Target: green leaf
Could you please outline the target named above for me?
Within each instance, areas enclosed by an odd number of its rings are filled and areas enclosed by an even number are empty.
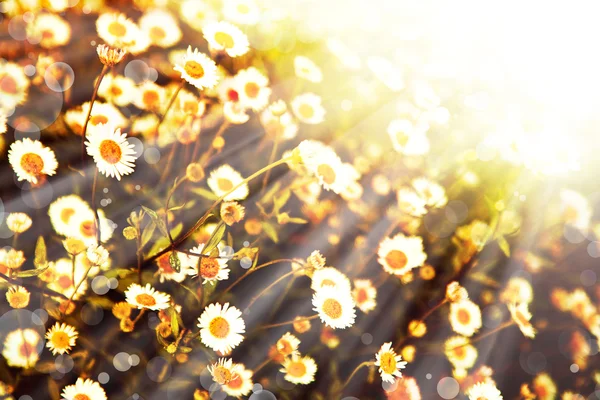
[[[177,338],[179,334],[179,324],[178,317],[179,317],[174,307],[170,307],[168,310],[171,322],[171,329],[175,337]]]
[[[35,249],[34,264],[37,269],[46,267],[48,263],[47,258],[47,252],[45,243],[44,239],[41,235],[37,241]]]
[[[147,258],[153,257],[156,254],[169,246],[170,246],[170,242],[168,238],[166,237],[162,237],[153,244],[153,245],[150,249],[147,255]]]
[[[509,243],[508,242],[504,236],[499,236],[497,239],[498,244],[500,248],[506,256],[506,257],[510,257],[511,252]]]
[[[178,350],[183,353],[190,353],[193,349],[191,347],[183,346],[179,346]]]
[[[194,193],[209,200],[213,200],[213,201],[218,199],[218,196],[213,193],[213,192],[209,190],[204,188],[199,187],[191,190]]]
[[[268,222],[264,222],[262,223],[263,229],[264,231],[267,235],[273,242],[278,243],[278,235],[275,227],[269,223]]]
[[[192,289],[187,286],[180,283],[180,286],[183,288],[194,297],[197,302],[200,303],[201,301],[196,292]]]
[[[179,223],[178,225],[171,229],[171,235],[173,239],[175,239],[181,234],[183,227],[183,223]]]
[[[115,268],[117,269],[112,269],[103,274],[105,275],[104,276],[110,279],[110,278],[114,278],[118,277],[122,279],[132,274],[136,271],[130,269],[120,268]]]
[[[274,198],[274,205],[273,212],[274,214],[278,214],[282,207],[286,204],[289,199],[291,195],[291,191],[290,190],[286,190],[279,196]]]
[[[163,236],[168,236],[168,233],[166,225],[163,219],[153,210],[147,207],[143,206],[142,205],[143,210],[148,214]]]
[[[19,271],[14,275],[18,278],[24,278],[33,277],[37,276],[41,274],[51,266],[48,262],[44,267],[38,268],[23,271]]]
[[[169,211],[176,211],[181,209],[185,207],[186,203],[183,204],[179,206],[174,206],[169,208]]]
[[[169,258],[169,262],[171,266],[175,272],[179,272],[181,268],[181,263],[178,256],[176,251],[172,251],[170,254]]]
[[[222,239],[225,233],[226,226],[222,220],[217,226],[213,232],[210,238],[201,253],[206,255],[210,254],[213,249],[215,249]]]
[[[300,218],[289,218],[288,222],[291,223],[300,224],[304,224],[308,223],[308,221],[304,219]]]
[[[143,248],[151,239],[156,228],[156,224],[152,222],[152,223],[147,224],[142,233],[141,244]]]

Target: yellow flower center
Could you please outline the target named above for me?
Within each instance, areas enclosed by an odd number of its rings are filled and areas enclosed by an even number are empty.
[[[35,346],[29,343],[25,342],[20,345],[19,349],[20,353],[23,357],[28,358],[32,355],[36,353],[36,351]]]
[[[82,222],[80,226],[80,230],[81,234],[87,237],[92,237],[96,235],[95,221],[91,220],[87,220],[87,221]]]
[[[91,400],[90,397],[85,394],[82,394],[80,393],[74,396],[74,400]]]
[[[465,325],[469,323],[471,318],[470,319],[470,314],[467,310],[463,309],[459,309],[457,313],[457,319],[461,324]]]
[[[107,117],[104,115],[93,115],[90,119],[90,123],[95,126],[96,125],[101,124],[105,124],[109,122],[108,117]]]
[[[356,302],[360,304],[361,303],[365,302],[368,298],[367,294],[365,289],[360,288],[357,292],[356,297]]]
[[[64,289],[68,289],[72,285],[72,281],[70,277],[66,275],[63,275],[58,278],[57,282],[60,287]]]
[[[75,214],[75,210],[71,208],[66,208],[62,210],[61,209],[60,218],[63,223],[67,224],[71,216]]]
[[[111,85],[110,91],[113,96],[118,96],[122,94],[123,93],[121,89],[121,88],[116,85]]]
[[[220,31],[215,33],[214,39],[219,45],[225,49],[229,49],[233,47],[234,45],[234,41],[233,37],[229,34],[225,32]]]
[[[195,79],[199,79],[203,77],[205,75],[205,71],[202,65],[196,61],[190,60],[185,63],[184,69],[189,76]]]
[[[207,257],[203,257],[201,261],[200,271],[200,275],[206,279],[210,279],[215,278],[218,274],[220,269],[220,265],[217,259]]]
[[[385,260],[388,265],[391,269],[401,269],[405,267],[408,261],[407,257],[405,253],[399,250],[392,250],[386,255]]]
[[[0,90],[6,93],[12,94],[16,94],[18,90],[17,89],[17,83],[15,79],[11,76],[5,73],[0,75]]]
[[[11,307],[16,308],[23,308],[27,306],[29,302],[29,297],[27,294],[20,292],[14,292],[10,293],[9,291],[9,298],[8,300]]]
[[[211,335],[217,338],[221,339],[226,338],[230,330],[230,324],[225,318],[218,316],[211,321],[209,325],[209,331]]]
[[[41,156],[37,154],[33,153],[25,153],[21,158],[20,166],[29,174],[36,176],[40,175],[44,167],[44,162]]]
[[[250,10],[250,8],[245,4],[239,4],[237,7],[237,11],[241,14],[247,14]]]
[[[146,307],[150,307],[156,305],[156,301],[154,297],[150,295],[145,293],[138,294],[135,299],[137,303],[141,305]]]
[[[239,389],[242,385],[243,382],[241,376],[237,375],[236,376],[236,377],[229,381],[230,382],[226,385],[230,388],[233,389]]]
[[[51,340],[53,346],[58,349],[65,349],[69,347],[69,337],[67,333],[61,331],[57,331],[52,335]]]
[[[404,132],[401,131],[396,134],[396,139],[398,143],[399,144],[403,147],[405,147],[407,144],[409,140],[409,136]]]
[[[256,98],[258,95],[260,90],[260,86],[254,82],[249,82],[245,85],[244,89],[247,96],[251,98]]]
[[[152,108],[156,106],[160,98],[159,94],[154,90],[147,90],[143,92],[142,100],[144,104],[147,108]]]
[[[314,109],[310,104],[304,103],[299,106],[298,111],[300,115],[301,116],[306,119],[309,119],[313,117],[315,112],[314,113]]]
[[[292,353],[293,349],[293,348],[289,341],[281,339],[280,339],[277,344],[277,348],[280,353],[285,356],[286,356]]]
[[[121,23],[117,21],[113,21],[109,26],[108,28],[108,32],[112,35],[117,37],[121,37],[125,36],[127,32],[127,28]]]
[[[305,364],[301,361],[294,361],[296,362],[292,362],[288,365],[287,372],[288,374],[294,377],[301,377],[305,375],[306,373],[306,368]]]
[[[328,279],[324,279],[321,284],[321,287],[328,286],[336,286],[335,282],[332,280]]]
[[[383,353],[380,357],[380,367],[382,371],[388,374],[391,374],[396,371],[396,362],[395,355],[390,352],[385,352],[387,353]]]
[[[150,39],[155,42],[159,41],[165,38],[166,37],[166,33],[164,29],[160,27],[156,26],[155,26],[150,29],[149,34]]]
[[[229,191],[234,187],[232,182],[231,181],[231,180],[224,178],[220,178],[217,180],[217,184],[220,190],[225,192]]]
[[[333,319],[337,319],[341,317],[342,315],[342,306],[340,302],[334,299],[329,298],[324,301],[322,308],[323,312],[328,316]]]
[[[112,164],[116,164],[120,161],[122,156],[122,152],[121,148],[118,143],[113,140],[103,140],[100,144],[99,149],[100,155],[102,159],[108,163]]]
[[[336,173],[333,168],[329,165],[327,164],[322,164],[317,167],[317,171],[318,175],[322,178],[325,183],[330,185],[334,183],[336,179]]]
[[[218,383],[222,385],[228,384],[231,380],[232,378],[232,374],[230,370],[222,366],[217,366],[213,371],[213,379]]]

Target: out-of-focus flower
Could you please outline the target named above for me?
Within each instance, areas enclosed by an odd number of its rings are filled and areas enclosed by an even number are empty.
[[[182,36],[181,30],[179,28],[177,21],[169,12],[159,9],[155,9],[146,13],[140,18],[139,23],[141,34],[146,35],[149,39],[151,44],[161,47],[166,48],[170,47],[178,43]]]
[[[306,356],[292,355],[292,357],[284,359],[283,368],[280,369],[280,372],[284,373],[284,379],[295,384],[309,384],[312,382],[317,371],[317,365],[311,357]]]
[[[37,184],[39,180],[46,176],[51,176],[55,174],[58,164],[54,153],[49,147],[44,147],[40,141],[26,138],[11,143],[8,155],[8,159],[12,167],[16,174],[19,181],[25,180],[32,183]]]
[[[343,329],[352,326],[355,320],[355,305],[349,290],[344,290],[338,289],[332,286],[325,285],[320,288],[314,293],[312,302],[314,311],[318,313],[321,320],[326,325],[335,329]]]
[[[396,379],[402,377],[400,370],[405,368],[407,364],[407,361],[402,361],[402,357],[396,354],[392,347],[392,343],[388,342],[383,344],[379,351],[376,354],[375,366],[379,366],[379,372],[383,381],[385,382],[394,383]]]
[[[254,0],[225,0],[223,3],[223,14],[226,19],[232,22],[243,25],[254,25],[260,20],[260,9]]]
[[[210,48],[215,51],[223,51],[231,57],[238,57],[247,53],[249,49],[249,44],[247,36],[236,26],[226,21],[221,21],[219,22],[210,22],[204,25],[202,29],[204,37],[207,41]]]
[[[453,336],[445,341],[444,346],[444,351],[446,356],[455,369],[462,369],[466,370],[472,368],[476,361],[478,356],[478,350],[471,344],[469,339],[463,336]]]
[[[237,365],[234,365],[231,359],[220,358],[217,362],[209,366],[208,369],[212,376],[214,381],[221,385],[226,385],[237,376]]]
[[[548,374],[544,372],[537,375],[534,379],[532,383],[532,390],[535,394],[539,400],[551,400],[556,398],[557,392],[557,387],[554,381]]]
[[[308,124],[319,124],[324,121],[326,111],[321,104],[321,97],[313,93],[306,93],[296,96],[291,102],[291,106],[295,116],[302,122]]]
[[[253,373],[251,370],[246,369],[243,364],[234,364],[232,368],[235,372],[234,377],[226,384],[221,386],[221,389],[230,396],[234,397],[238,397],[247,396],[251,392],[253,387],[253,383],[252,379]]]
[[[501,392],[497,389],[495,385],[491,383],[478,383],[470,388],[467,393],[469,400],[478,400],[482,399],[491,400],[502,400],[503,398]]]
[[[223,202],[221,205],[221,217],[226,224],[230,226],[244,219],[245,213],[245,207],[236,202]]]
[[[0,248],[0,270],[4,270],[5,273],[7,269],[11,270],[15,270],[21,267],[25,260],[24,254],[22,251],[16,250],[12,248]]]
[[[170,295],[156,290],[149,284],[144,287],[138,284],[132,283],[125,292],[127,302],[138,309],[161,310],[169,307]]]
[[[423,249],[423,242],[421,237],[413,236],[408,237],[400,233],[392,237],[386,237],[380,244],[377,252],[378,256],[378,261],[383,267],[386,272],[394,275],[401,276],[407,273],[413,269],[422,265],[425,261],[427,257]]]
[[[2,98],[2,104],[0,107],[5,110],[9,110],[13,109],[18,105],[23,104],[27,98],[28,91],[30,84],[28,77],[25,74],[22,67],[17,64],[11,62],[7,62],[0,65],[0,94]]]
[[[430,147],[429,140],[427,137],[425,128],[421,126],[414,126],[411,121],[403,119],[391,121],[388,127],[387,132],[391,140],[394,149],[398,152],[407,155],[413,156],[422,155],[428,153]]]
[[[346,275],[333,267],[324,267],[314,271],[312,276],[311,289],[316,291],[326,286],[329,286],[342,291],[350,292],[351,288],[351,284],[350,281]]]
[[[218,303],[214,303],[207,306],[199,318],[198,326],[200,329],[200,337],[203,344],[215,351],[225,353],[236,347],[242,342],[244,338],[242,334],[245,332],[245,325],[244,321],[241,317],[241,311],[235,307],[229,305],[229,302],[222,305]]]
[[[521,331],[526,337],[533,338],[535,337],[536,331],[530,321],[532,316],[528,309],[528,303],[520,303],[518,304],[509,304],[508,308],[511,314],[512,319],[516,322],[519,327]]]
[[[31,23],[27,24],[27,34],[28,38],[31,42],[38,41],[40,46],[47,49],[51,49],[57,47],[67,44],[71,37],[71,29],[69,24],[64,19],[57,15],[49,13],[40,13],[35,17]]]
[[[318,83],[322,81],[323,77],[321,70],[312,60],[305,56],[297,55],[294,60],[294,64],[295,72],[297,77],[302,78],[314,83]]]
[[[29,303],[30,299],[30,293],[24,287],[20,286],[12,286],[7,290],[6,297],[7,301],[12,308],[19,309],[27,307]]]
[[[451,302],[459,302],[468,299],[468,293],[465,287],[462,287],[458,282],[454,281],[448,284],[446,290],[446,299]]]
[[[290,356],[295,354],[299,354],[298,348],[300,341],[297,337],[287,332],[277,341],[276,346],[277,350],[281,355],[285,357]]]
[[[225,164],[212,171],[211,172],[209,178],[207,179],[207,183],[210,188],[217,196],[221,197],[225,196],[224,200],[228,201],[245,199],[249,193],[248,184],[244,182],[244,179],[238,171],[234,170],[230,165]],[[234,190],[233,190],[237,185],[241,185]]]
[[[369,279],[355,279],[354,282],[354,288],[352,292],[353,297],[357,307],[366,314],[376,308],[376,302],[377,290]]]
[[[32,224],[32,220],[27,214],[18,212],[19,213],[10,213],[6,219],[7,226],[12,232],[17,233],[22,233],[29,229]]]
[[[533,290],[530,282],[526,279],[522,277],[513,277],[508,281],[507,285],[500,295],[500,301],[507,303],[523,303],[530,304],[533,300]]]
[[[39,358],[41,337],[34,329],[29,328],[25,329],[17,329],[11,332],[6,335],[2,352],[3,357],[6,359],[8,365],[13,367],[28,368],[35,365]]]
[[[450,311],[449,320],[453,330],[459,334],[470,337],[482,326],[481,311],[478,305],[469,300],[464,300],[459,302],[455,302],[450,305]]]
[[[238,71],[234,78],[235,80],[234,84],[237,90],[239,97],[238,101],[240,105],[246,108],[250,108],[255,111],[259,111],[267,106],[271,94],[271,90],[268,86],[269,81],[267,77],[260,72],[256,67],[250,67],[249,68]]]

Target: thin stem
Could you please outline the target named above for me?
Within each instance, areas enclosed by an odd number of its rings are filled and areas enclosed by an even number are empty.
[[[458,349],[467,345],[475,343],[487,337],[516,324],[513,320],[511,320],[502,324],[496,328],[483,334],[482,334],[470,341],[468,341],[461,345],[452,348],[447,350],[448,351],[450,352],[454,350]]]
[[[108,71],[109,67],[106,65],[104,65],[98,78],[95,85],[91,100],[89,109],[86,118],[83,129],[81,133],[82,136],[81,141],[81,161],[82,165],[84,164],[85,148],[85,141],[87,129],[94,103],[97,97],[97,93],[100,85],[105,75]]]
[[[146,310],[145,308],[142,308],[139,313],[133,321],[132,321],[134,325],[139,321],[144,314],[145,314]]]
[[[136,225],[137,234],[136,237],[136,243],[137,251],[136,249],[137,265],[137,274],[138,284],[142,285],[142,260],[143,256],[142,252],[143,248],[142,243],[142,234],[139,220],[137,220]]]
[[[260,364],[254,369],[253,370],[253,374],[255,374],[263,368],[270,363],[271,359],[269,358],[268,358]]]
[[[337,393],[341,393],[347,386],[360,369],[364,367],[368,367],[375,364],[374,363],[373,361],[365,361],[360,364],[354,369],[345,382],[338,390]]]
[[[204,167],[205,167],[213,154],[215,150],[215,147],[211,145],[207,152],[202,156],[200,162],[203,168]],[[221,137],[231,124],[227,121],[221,125],[221,126],[213,138],[213,143],[217,138]]]
[[[12,248],[16,250],[16,248],[18,240],[19,233],[17,232],[15,232],[13,238],[12,244]]]
[[[279,142],[278,137],[274,139],[274,143],[272,149],[269,160],[269,164],[273,162],[275,158],[276,155]],[[261,188],[261,193],[265,193],[264,192],[267,186],[270,174],[271,171],[267,171],[263,179],[262,190]]]
[[[273,260],[262,264],[252,269],[249,269],[246,273],[241,276],[221,293],[221,295],[224,295],[234,288],[237,285],[245,278],[255,272],[270,265],[271,265],[282,262],[294,262],[294,260],[292,259],[276,259],[278,260]]]
[[[246,309],[247,310],[264,294],[280,282],[286,278],[298,272],[300,270],[292,270],[287,273],[283,275],[269,285],[258,294],[252,298]]]
[[[76,262],[76,257],[75,255],[71,255],[72,263],[72,282],[75,282],[75,278]]]
[[[63,312],[61,312],[61,316],[62,315],[67,312],[71,303],[73,299],[73,298],[78,291],[83,282],[86,280],[90,271],[94,266],[95,265],[90,265],[86,271],[85,275],[84,276],[79,283],[75,288],[68,301]],[[73,281],[73,285],[74,283],[76,281]]]
[[[96,231],[97,241],[99,245],[101,242],[101,235],[100,220],[97,208],[95,199],[98,176],[98,168],[95,168],[95,169],[92,188],[92,199],[91,203],[95,218]]]
[[[266,166],[248,177],[236,185],[230,190],[215,201],[204,214],[187,232],[180,236],[174,241],[172,246],[166,248],[149,258],[147,261],[153,261],[180,245],[202,225],[210,215],[212,210],[228,196],[240,187],[254,179],[269,170],[287,162],[292,158],[290,156],[289,158],[285,158]]]
[[[159,122],[156,128],[157,134],[159,129],[159,128],[165,119],[167,115],[175,101],[178,96],[179,93],[185,84],[185,80],[182,80],[180,84],[174,93],[169,102],[165,111],[162,115],[159,120]]]
[[[187,176],[176,182],[176,183],[169,192],[166,202],[164,220],[165,218],[165,226],[167,227],[167,231],[169,239],[171,244],[173,243],[173,239],[170,231],[169,224],[168,216],[169,208],[170,201],[173,195],[176,190],[181,184],[187,180]]]
[[[263,326],[259,329],[266,329],[283,326],[292,324],[298,322],[302,322],[306,321],[313,320],[319,317],[319,316],[320,315],[316,314],[311,316],[299,318],[292,320],[279,323],[271,324]]]

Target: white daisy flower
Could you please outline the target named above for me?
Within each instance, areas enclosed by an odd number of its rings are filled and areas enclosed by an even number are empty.
[[[280,370],[280,372],[284,373],[284,379],[295,384],[309,384],[314,381],[314,377],[317,371],[317,365],[311,357],[306,356],[302,357],[296,354],[295,354],[290,357],[285,359]]]
[[[210,282],[214,284],[218,281],[229,279],[229,269],[227,265],[228,259],[224,257],[226,253],[219,248],[219,258],[209,257],[202,257],[200,261],[200,276],[203,280],[203,283]],[[190,250],[190,253],[201,254],[206,244],[202,243]],[[198,261],[198,257],[190,256],[196,266]],[[196,275],[198,271],[194,270],[192,275]]]
[[[53,355],[69,353],[70,350],[75,346],[78,335],[77,331],[73,326],[62,323],[56,322],[54,326],[48,330],[45,336],[46,340],[46,347],[51,350]]]
[[[528,279],[521,277],[517,276],[515,277],[511,277],[503,290],[500,295],[500,301],[507,303],[525,303],[530,304],[533,300],[533,289],[531,284]]]
[[[314,307],[313,310],[317,312],[322,322],[329,327],[336,329],[343,329],[352,326],[355,320],[355,305],[349,290],[343,290],[330,286],[323,286],[314,293],[312,303]]]
[[[230,193],[229,192],[244,181],[244,179],[240,173],[235,170],[229,165],[225,164],[212,171],[207,181],[208,187],[219,197],[226,195],[223,199],[227,201],[236,200],[244,200],[249,194],[248,184],[244,182],[241,186],[237,188]]]
[[[90,208],[79,207],[81,208],[76,209],[74,214],[69,217],[69,224],[64,236],[80,239],[88,246],[93,244],[97,244],[96,216]],[[107,219],[103,210],[97,210],[100,225],[101,239],[100,237],[101,242],[105,242],[112,238],[114,230],[112,222]]]
[[[285,357],[296,354],[300,355],[299,354],[298,347],[301,341],[295,336],[288,332],[287,332],[277,341],[276,346],[277,351],[283,356]]]
[[[426,134],[427,128],[420,126],[414,126],[411,121],[404,119],[390,121],[387,132],[390,137],[393,146],[396,151],[403,154],[412,156],[425,154],[429,151],[430,145]]]
[[[217,13],[210,4],[204,2],[200,2],[196,0],[184,0],[180,2],[179,13],[182,19],[194,30],[201,32],[203,27],[208,23],[217,21],[218,17]]]
[[[481,312],[478,305],[469,300],[462,300],[464,301],[450,303],[450,311],[449,320],[453,330],[457,333],[466,336],[471,337],[476,331],[480,329],[482,325]]]
[[[321,104],[321,97],[313,93],[305,93],[297,96],[290,103],[295,116],[302,122],[308,124],[318,124],[324,121],[325,111]]]
[[[5,111],[0,108],[0,135],[6,133],[7,129],[7,117],[5,113]]]
[[[247,108],[251,108],[255,111],[259,111],[267,106],[271,94],[271,90],[268,86],[270,80],[265,76],[255,67],[249,67],[249,68],[241,70],[235,75],[235,85],[239,97],[239,101],[241,105]]]
[[[317,291],[325,286],[329,286],[333,287],[338,290],[350,292],[351,288],[351,283],[347,276],[334,267],[323,267],[325,268],[316,269],[313,273],[311,285],[311,290]]]
[[[354,288],[352,291],[352,295],[357,307],[366,314],[376,308],[376,302],[377,290],[369,279],[355,279],[354,282]]]
[[[217,51],[223,51],[231,57],[237,57],[246,54],[249,49],[249,44],[247,36],[236,26],[226,21],[219,22],[210,22],[204,25],[203,29],[202,29],[204,37],[207,41],[211,49]]]
[[[240,344],[244,338],[242,335],[245,331],[245,325],[244,321],[241,317],[242,314],[240,310],[226,303],[222,305],[217,302],[206,307],[199,318],[200,337],[203,344],[217,352],[226,353]]]
[[[143,36],[140,32],[139,27],[130,19],[123,14],[119,13],[104,13],[97,18],[96,27],[99,37],[105,41],[110,46],[124,49],[130,51],[138,45]]]
[[[334,150],[321,142],[313,140],[303,140],[297,147],[303,165],[309,173],[313,174],[319,179],[319,183],[327,190],[331,190],[337,193],[344,191],[352,177],[347,174],[348,170],[344,168],[341,160]]]
[[[130,78],[120,75],[106,74],[102,80],[98,89],[98,96],[99,96],[116,105],[122,107],[129,105],[133,100],[137,89],[134,81]]]
[[[419,178],[413,179],[411,183],[413,187],[418,194],[424,201],[427,206],[434,208],[440,208],[446,205],[448,200],[446,196],[444,188],[440,185],[426,178]]]
[[[43,347],[42,340],[38,332],[33,329],[28,328],[26,329],[17,329],[11,332],[6,335],[2,352],[3,357],[6,359],[8,365],[14,367],[29,368],[35,365],[39,358],[39,355]]]
[[[466,393],[470,400],[503,400],[503,397],[500,391],[498,390],[493,382],[480,382],[468,389]]]
[[[18,64],[11,62],[7,62],[0,65],[0,96],[2,99],[2,104],[0,104],[0,109],[7,110],[13,110],[17,105],[22,104],[26,101],[30,82],[29,78],[25,74],[23,68]]]
[[[403,275],[415,268],[423,265],[427,257],[423,248],[423,242],[421,237],[413,236],[408,237],[400,233],[392,237],[386,237],[380,244],[378,250],[378,261],[383,267],[386,272],[399,276]]]
[[[75,384],[66,386],[63,390],[62,395],[64,400],[108,400],[105,392],[98,382],[88,379],[78,378]]]
[[[478,350],[471,344],[469,339],[463,336],[453,336],[445,341],[444,346],[445,355],[455,369],[461,369],[466,370],[472,368],[476,361],[478,356]]]
[[[133,93],[133,104],[137,107],[143,110],[155,112],[161,112],[166,105],[167,94],[165,88],[151,81],[145,81],[140,85],[139,85]]]
[[[181,61],[182,65],[178,63],[174,67],[175,70],[181,73],[181,78],[199,89],[210,88],[214,87],[217,83],[219,78],[216,65],[214,61],[204,53],[199,52],[197,48],[192,51],[191,46],[188,46],[187,53]]]
[[[228,359],[220,358],[217,362],[209,366],[208,369],[212,376],[214,381],[221,385],[226,385],[230,382],[237,377],[238,368],[238,364],[233,364],[232,360]]]
[[[156,290],[148,283],[144,288],[140,285],[132,283],[125,292],[126,300],[128,303],[140,309],[147,309],[155,311],[165,309],[169,307],[171,298],[170,295]]]
[[[6,222],[7,226],[12,232],[17,233],[22,233],[30,228],[32,224],[32,220],[27,214],[19,212],[14,213],[10,213],[6,218]]]
[[[48,284],[48,288],[60,293],[69,298],[72,296],[73,300],[78,300],[84,295],[88,287],[88,283],[86,279],[84,279],[87,269],[88,268],[80,263],[76,263],[75,270],[75,283],[73,280],[73,270],[72,261],[67,258],[62,258],[52,263],[51,262],[49,269],[44,272],[48,274],[53,278]]]
[[[180,268],[179,272],[175,271],[171,265],[170,259],[172,252],[169,252],[156,259],[161,283],[168,279],[177,282],[183,282],[186,277],[195,275],[196,266],[196,262],[195,258],[181,252],[177,251],[175,252],[180,264]]]
[[[68,22],[59,16],[51,13],[41,13],[36,15],[32,22],[28,23],[26,29],[28,39],[33,42],[33,40],[38,41],[40,46],[46,49],[50,49],[64,45],[68,43],[71,37],[71,28]]]
[[[243,124],[247,122],[250,118],[245,109],[239,102],[228,101],[224,103],[223,112],[225,119],[229,122],[233,124]]]
[[[46,175],[51,176],[55,174],[58,164],[54,153],[49,147],[44,147],[40,141],[25,138],[11,144],[8,154],[8,159],[19,181],[25,180],[32,183],[37,184],[39,179]]]
[[[122,133],[120,129],[114,130],[112,125],[101,124],[96,127],[88,131],[86,145],[88,155],[92,156],[99,171],[107,177],[114,177],[121,181],[121,175],[130,175],[134,170],[134,161],[136,160],[134,146],[127,141],[126,134]]]
[[[224,392],[230,396],[235,397],[239,397],[246,396],[252,391],[253,387],[253,380],[252,382],[253,371],[246,369],[243,364],[235,364],[231,367],[234,369],[235,373],[234,377],[226,384],[221,386],[221,388]]]
[[[180,41],[182,34],[176,19],[168,12],[161,9],[154,9],[143,15],[138,22],[140,27],[141,32],[147,36],[152,44],[160,47],[167,48],[176,44]]]
[[[294,60],[294,65],[296,76],[314,83],[318,83],[322,81],[323,77],[321,70],[312,60],[305,56],[297,55]]]
[[[7,290],[6,297],[7,301],[12,308],[19,309],[27,307],[29,305],[30,297],[30,292],[22,286],[12,286]],[[2,271],[3,273],[6,271]]]
[[[401,356],[396,354],[392,347],[392,343],[388,342],[383,344],[379,351],[376,354],[375,366],[379,366],[379,372],[383,381],[385,382],[394,383],[396,379],[402,377],[400,370],[406,368],[407,362],[403,361]]]
[[[234,23],[245,25],[254,25],[260,20],[260,10],[255,1],[253,0],[225,0],[223,3],[223,14],[226,19]]]
[[[532,315],[528,309],[528,303],[520,303],[518,304],[508,304],[508,308],[511,314],[512,319],[516,322],[519,328],[524,335],[529,338],[535,338],[536,330],[530,322]]]

